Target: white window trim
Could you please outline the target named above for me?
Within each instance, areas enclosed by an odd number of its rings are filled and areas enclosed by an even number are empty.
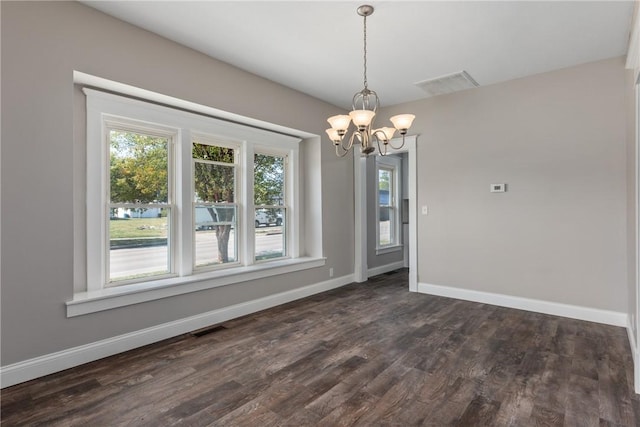
[[[95,291],[75,293],[73,300],[66,302],[67,317],[73,317],[96,312],[160,299],[258,279],[302,270],[324,266],[327,258],[300,257],[296,259],[282,259],[267,263],[261,263],[248,266],[209,271],[193,275],[138,283],[125,286],[112,287]]]
[[[398,252],[402,251],[404,247],[400,244],[396,244],[392,245],[384,246],[376,248],[376,255],[380,255],[389,253]]]
[[[84,92],[87,96],[87,171],[100,171],[99,174],[87,172],[87,204],[86,251],[87,273],[85,290],[74,294],[73,300],[66,303],[69,317],[241,282],[325,265],[325,257],[300,257],[300,217],[303,213],[301,207],[299,180],[299,138],[288,136],[180,110],[86,88]],[[251,250],[251,256],[244,255],[244,266],[219,270],[207,270],[193,275],[192,256],[177,259],[176,272],[179,276],[107,288],[103,288],[107,237],[104,231],[106,222],[104,206],[107,182],[104,178],[108,172],[105,159],[107,149],[101,136],[104,132],[102,114],[132,118],[151,123],[161,123],[161,127],[177,129],[175,144],[175,163],[184,170],[176,177],[175,200],[179,210],[186,206],[191,210],[192,203],[190,191],[186,191],[182,180],[191,175],[192,164],[191,153],[191,131],[219,137],[223,140],[243,144],[241,168],[247,168],[250,160],[252,166],[254,147],[261,152],[274,149],[287,154],[290,160],[289,175],[290,208],[289,239],[288,246],[290,258],[253,264],[253,247],[244,246],[244,251]],[[193,215],[180,212],[173,224],[184,232],[179,232],[175,243],[184,251],[191,247],[192,234],[184,231],[193,229]],[[242,221],[246,223],[254,214],[250,206],[244,206],[241,210]],[[245,200],[253,205],[253,194],[245,193]],[[246,189],[251,187],[244,179],[240,184]],[[251,242],[252,238],[246,238],[245,242]]]
[[[237,208],[237,230],[239,235],[236,238],[237,242],[247,242],[247,231],[243,224],[245,224],[241,207],[243,196],[248,189],[245,184],[246,179],[243,172],[246,168],[242,154],[245,150],[241,144],[217,139],[213,138],[209,135],[191,132],[189,142],[184,149],[185,155],[187,150],[190,164],[189,178],[190,186],[190,193],[185,196],[189,199],[189,204],[184,206],[189,206],[191,210],[190,220],[194,221],[194,213],[193,209],[194,203],[193,195],[195,194],[194,166],[195,162],[192,155],[192,145],[195,139],[209,144],[222,147],[231,148],[235,150],[236,156],[240,153],[239,159],[234,162],[235,172],[235,204]],[[190,241],[184,243],[189,245],[188,248],[190,252],[191,261],[184,255],[182,261],[189,265],[184,266],[185,273],[182,275],[198,274],[202,272],[243,266],[246,259],[241,251],[237,251],[237,258],[235,262],[209,266],[195,266],[195,236],[193,230],[189,235]],[[193,221],[186,226],[191,228],[191,230],[195,229]],[[184,228],[185,231],[190,228]]]
[[[180,129],[157,125],[149,126],[130,119],[121,118],[104,114],[101,123],[101,148],[102,152],[106,157],[101,163],[101,176],[103,180],[102,190],[104,195],[104,216],[99,230],[105,240],[105,245],[109,240],[109,228],[107,224],[110,210],[109,168],[105,160],[109,157],[109,130],[122,130],[161,137],[168,139],[167,153],[168,157],[168,199],[166,204],[147,204],[153,207],[166,208],[171,212],[169,216],[168,250],[169,260],[166,273],[153,276],[154,280],[176,276],[177,262],[175,255],[176,249],[176,214],[175,191],[174,178],[175,148],[180,139]],[[101,253],[102,269],[101,273],[106,279],[109,269],[110,261],[105,246]],[[117,286],[123,286],[141,281],[139,278],[129,280],[119,280]],[[87,290],[96,290],[101,288],[100,284],[95,282],[87,282]],[[98,228],[92,228],[88,236],[98,231]],[[92,155],[97,152],[98,147],[93,146],[97,151],[92,151]],[[98,236],[91,236],[97,239]]]
[[[376,185],[375,189],[376,217],[376,253],[377,255],[399,251],[403,249],[402,241],[400,232],[401,228],[400,207],[400,182],[401,176],[400,172],[401,164],[401,159],[394,156],[376,156],[375,179]],[[380,245],[380,228],[379,224],[380,220],[379,197],[379,174],[380,166],[384,166],[393,170],[393,200],[391,204],[395,212],[393,224],[394,230],[394,241],[387,245]]]
[[[293,150],[285,151],[263,146],[255,146],[251,159],[252,168],[254,163],[254,154],[258,154],[283,157],[285,162],[285,198],[284,205],[286,214],[283,226],[286,232],[284,246],[285,244],[285,256],[273,259],[276,260],[295,258],[299,257],[299,248],[291,232],[294,228],[289,229],[290,225],[293,221],[295,215],[292,201],[297,200],[299,195],[297,174],[293,174],[292,168],[298,164],[299,158],[298,150]],[[252,236],[253,246],[250,257],[253,257],[253,262],[258,264],[272,261],[270,260],[255,260],[255,229]],[[255,214],[255,203],[252,207],[252,213]],[[255,199],[252,194],[251,200],[254,204]],[[300,227],[297,221],[295,227]],[[252,225],[254,223],[252,216]]]

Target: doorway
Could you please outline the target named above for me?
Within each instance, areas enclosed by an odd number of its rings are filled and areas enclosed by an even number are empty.
[[[374,237],[368,234],[367,205],[367,184],[369,177],[367,173],[367,160],[354,151],[354,183],[355,205],[355,270],[354,274],[356,282],[364,282],[369,278],[368,256],[368,238]],[[405,194],[407,199],[408,222],[406,229],[408,248],[409,282],[409,290],[417,293],[417,209],[416,205],[417,197],[417,184],[416,151],[417,135],[405,137],[405,143],[402,149],[398,150],[388,149],[389,154],[407,153],[405,163],[407,171],[406,190]],[[402,141],[398,138],[391,141],[393,145],[399,145]]]

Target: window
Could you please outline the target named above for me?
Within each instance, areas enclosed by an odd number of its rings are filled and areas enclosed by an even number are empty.
[[[376,159],[376,199],[378,206],[376,214],[377,218],[376,222],[377,226],[377,249],[396,248],[400,245],[400,239],[399,235],[400,225],[399,197],[400,191],[399,173],[400,167],[400,159],[393,156],[388,156],[382,157],[378,156]]]
[[[149,128],[142,130],[128,123],[105,119],[104,123],[107,130],[109,150],[109,193],[108,210],[109,249],[106,253],[107,275],[105,286],[117,285],[139,279],[170,274],[173,272],[173,257],[170,249],[171,235],[172,199],[169,168],[173,134],[157,129]]]
[[[297,174],[299,139],[222,120],[89,89],[84,89],[87,99],[87,187],[86,272],[87,292],[124,288],[138,291],[205,280],[204,288],[233,283],[232,277],[235,273],[240,279],[253,271],[282,268],[273,274],[302,269],[288,266],[311,261],[300,260],[300,206]]]
[[[254,194],[255,216],[255,260],[260,261],[287,256],[286,245],[286,238],[287,200],[285,188],[286,178],[286,156],[255,153],[254,158]]]
[[[195,245],[194,268],[228,264],[238,263],[237,220],[238,204],[237,175],[238,149],[207,143],[205,138],[196,138],[192,144],[193,168],[194,208],[195,228],[194,241]]]

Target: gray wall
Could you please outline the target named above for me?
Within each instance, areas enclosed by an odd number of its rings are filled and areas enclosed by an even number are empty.
[[[330,143],[324,140],[321,146],[323,246],[327,261],[326,267],[174,297],[73,318],[66,318],[64,302],[73,299],[74,222],[83,220],[74,216],[74,175],[82,174],[82,157],[74,148],[74,136],[82,135],[82,129],[74,129],[74,96],[72,74],[75,70],[246,116],[319,135],[324,134],[325,118],[338,112],[338,108],[235,68],[75,2],[1,2],[2,92],[2,243],[1,360],[5,365],[238,303],[329,279],[328,269],[333,266],[336,278],[353,273],[353,161],[336,158]],[[303,147],[302,158],[308,160],[311,147]],[[309,199],[309,191],[303,197]]]
[[[418,215],[418,282],[428,283],[623,312],[628,311],[627,263],[625,77],[623,58],[616,58],[384,109],[380,114],[385,117],[409,110],[417,116],[410,133],[419,134],[417,151],[418,177],[418,206],[429,205],[429,216]],[[490,194],[490,183],[508,183],[508,193]]]

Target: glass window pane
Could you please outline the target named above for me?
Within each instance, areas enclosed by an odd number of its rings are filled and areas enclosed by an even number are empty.
[[[117,285],[119,281],[127,280],[156,275],[166,274],[170,272],[168,242],[170,218],[170,209],[150,208],[111,208],[111,217],[109,223],[110,246],[109,257],[109,286]]]
[[[232,148],[223,147],[198,143],[194,141],[192,149],[192,157],[195,159],[205,160],[231,164],[235,162],[235,150]]]
[[[256,227],[255,228],[255,260],[262,260],[274,258],[278,258],[286,256],[285,236],[286,212],[285,208],[272,208],[270,209],[256,209],[255,218]]]
[[[379,168],[378,172],[379,222],[378,226],[379,228],[379,240],[378,245],[380,246],[389,245],[394,243],[394,234],[393,225],[395,224],[394,217],[394,211],[391,205],[395,196],[393,193],[393,170],[383,168]]]
[[[393,241],[393,210],[387,207],[380,207],[381,217],[379,223],[379,246],[390,245]],[[385,218],[382,217],[383,211],[384,209]]]
[[[207,202],[216,203],[227,202],[231,203],[235,201],[235,166],[230,166],[206,163],[196,161],[194,165],[194,186],[195,192],[194,196],[196,202]]]
[[[392,189],[391,186],[391,172],[393,171],[383,169],[379,169],[378,179],[379,193],[379,202],[380,206],[389,206],[391,198],[390,199],[391,194],[390,193]]]
[[[237,253],[237,218],[235,205],[215,206],[195,205],[195,266],[200,267],[211,266],[237,262],[238,258]]]
[[[256,206],[266,205],[279,206],[285,204],[285,158],[281,156],[276,156],[261,154],[254,154],[254,202]]]
[[[164,137],[149,136],[140,133],[116,130],[110,130],[110,203],[166,203],[168,199],[168,139]]]

